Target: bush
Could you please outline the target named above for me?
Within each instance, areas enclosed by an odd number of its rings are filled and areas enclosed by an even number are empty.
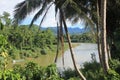
[[[107,80],[120,80],[120,76],[117,72],[113,70],[109,70],[107,76]]]
[[[72,80],[72,76],[73,77],[78,77],[77,72],[76,71],[71,69],[72,68],[69,68],[63,72],[63,76],[64,74],[63,78],[66,80],[68,80],[68,79]],[[70,78],[71,78],[71,79],[70,79]]]
[[[99,63],[95,61],[90,61],[92,62],[87,62],[83,64],[83,68],[81,69],[87,80],[106,80],[105,77],[105,76],[101,67]]]
[[[35,63],[31,62],[30,62],[26,64],[24,68],[23,66],[23,68],[18,65],[15,66],[13,71],[15,72],[13,73],[20,74],[20,76],[26,80],[62,80],[62,78],[60,78],[59,73],[58,75],[57,69],[55,64],[50,65],[47,67],[46,68],[42,67],[41,67]]]
[[[109,62],[110,68],[114,70],[119,74],[120,74],[120,61],[116,59],[111,60]]]
[[[43,55],[46,55],[47,53],[48,52],[44,49],[43,49],[39,52]]]

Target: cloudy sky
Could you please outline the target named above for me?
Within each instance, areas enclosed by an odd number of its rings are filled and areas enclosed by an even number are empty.
[[[14,10],[15,5],[25,0],[0,0],[0,14],[1,16],[4,11],[5,11],[10,13],[11,17],[12,18],[13,18]],[[49,13],[48,13],[46,18],[42,25],[42,26],[47,27],[52,27],[56,26],[56,23],[54,15],[55,14],[54,11],[54,6],[50,8]],[[21,23],[24,24],[30,24],[31,20],[33,17],[34,13],[31,13],[31,14],[27,16],[27,18]],[[71,27],[77,27],[81,28],[83,25],[79,23],[74,25],[71,25],[70,22],[67,22],[67,25]],[[35,23],[35,24],[39,24],[41,20],[41,16]]]

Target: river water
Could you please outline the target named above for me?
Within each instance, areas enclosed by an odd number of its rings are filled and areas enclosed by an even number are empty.
[[[83,64],[85,62],[89,62],[93,59],[91,59],[91,54],[95,53],[94,54],[96,55],[96,59],[99,63],[98,51],[97,48],[97,44],[89,43],[80,43],[80,45],[74,48],[73,47],[73,51],[75,58],[76,63],[78,68],[80,68]],[[69,48],[66,52],[65,50],[64,57],[64,64],[65,62],[64,67],[65,69],[69,68],[74,69],[71,56]],[[60,57],[57,61],[56,66],[57,64],[58,69],[63,70],[62,57]]]

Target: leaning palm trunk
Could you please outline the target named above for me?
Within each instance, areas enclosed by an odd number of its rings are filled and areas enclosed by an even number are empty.
[[[86,80],[86,79],[83,75],[79,70],[76,64],[75,59],[72,48],[70,37],[68,33],[67,25],[66,24],[64,16],[62,10],[60,10],[60,12],[62,19],[64,27],[68,41],[69,47],[71,54],[72,59],[75,70],[77,71],[79,75],[82,80]]]
[[[62,19],[61,17],[60,19],[60,35],[61,47],[62,59],[63,67],[64,65],[64,41],[63,32]]]
[[[102,33],[102,52],[104,65],[104,70],[106,74],[109,69],[108,58],[107,47],[106,34],[106,6],[107,0],[101,0],[101,21],[102,31],[101,35]]]
[[[60,26],[59,27],[57,22],[57,51],[55,59],[54,63],[55,62],[56,64],[58,57],[59,51],[59,47],[60,45],[60,50],[62,54],[62,63],[64,67],[64,43],[63,30],[62,22],[62,18],[60,16],[59,22]]]
[[[54,62],[56,63],[58,58],[59,51],[59,47],[60,41],[59,42],[60,38],[60,32],[58,24],[57,25],[57,50]]]

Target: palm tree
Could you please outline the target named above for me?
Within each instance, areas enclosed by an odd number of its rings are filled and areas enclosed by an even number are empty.
[[[96,5],[97,10],[96,8],[97,14],[97,20],[96,24],[97,30],[97,41],[98,49],[99,59],[102,67],[103,65],[102,57],[102,53],[101,50],[102,52],[101,47],[101,34],[100,36],[101,32],[100,21],[100,0],[97,0]]]
[[[75,69],[78,73],[80,77],[82,80],[86,80],[86,79],[82,73],[81,73],[76,65],[76,63],[74,55],[72,48],[70,37],[68,33],[67,26],[67,24],[66,24],[64,16],[62,10],[61,12],[61,16],[63,20],[63,23],[66,34],[67,37],[70,50],[73,63]]]
[[[106,8],[107,2],[107,0],[101,0],[101,20],[102,34],[102,50],[103,62],[104,66],[104,70],[107,74],[108,69],[109,70],[108,57],[107,46],[107,42],[106,37],[107,39],[106,34],[106,10],[107,6]]]
[[[101,64],[102,65],[104,70],[105,70],[105,72],[109,69],[108,60],[107,44],[106,35],[106,10],[105,12],[106,8],[106,1],[104,2],[100,0],[96,1],[91,0],[87,1],[88,0],[83,1],[79,0],[78,2],[78,0],[74,0],[75,3],[76,1],[76,5],[77,3],[79,8],[80,9],[83,11],[83,12],[82,12],[81,11],[81,16],[79,16],[80,11],[79,9],[78,11],[78,8],[74,9],[73,8],[71,5],[67,6],[67,8],[63,11],[65,11],[65,15],[66,15],[68,19],[72,20],[74,22],[78,21],[80,19],[85,19],[87,24],[88,23],[90,22],[91,25],[91,23],[96,24],[97,28],[97,38],[98,46],[99,56]],[[83,13],[84,12],[87,16],[87,14],[89,14],[89,18],[90,18],[89,20],[86,16],[85,17]],[[77,12],[75,13],[74,11],[76,10]],[[70,9],[68,11],[68,8]],[[92,20],[91,22],[90,19]],[[96,4],[97,2],[97,6]],[[71,8],[69,8],[69,7],[71,7]],[[102,28],[102,32],[101,30]]]
[[[61,35],[60,34],[61,39],[60,37],[61,41],[63,47],[64,46],[63,43],[64,42],[63,39],[63,33],[62,24],[63,24],[65,29],[69,45],[73,61],[74,66],[78,73],[79,73],[80,77],[82,80],[86,80],[85,78],[79,70],[76,65],[73,52],[72,49],[70,38],[68,34],[67,27],[65,20],[65,18],[61,7],[64,6],[63,4],[69,3],[73,0],[55,0],[55,3],[54,0],[33,0],[35,1],[31,0],[26,0],[22,2],[17,5],[16,5],[15,9],[15,13],[14,17],[16,22],[20,22],[22,20],[31,12],[38,8],[40,8],[39,10],[35,15],[30,25],[31,27],[33,23],[37,18],[38,20],[39,15],[40,16],[43,12],[44,14],[42,21],[40,23],[40,27],[49,9],[52,5],[53,4],[55,4],[56,8],[55,11],[56,9],[56,13],[59,9],[60,19],[60,33]],[[75,10],[77,7],[76,5],[73,6]],[[74,0],[72,4],[74,3],[75,5]],[[45,10],[45,14],[44,12]]]

